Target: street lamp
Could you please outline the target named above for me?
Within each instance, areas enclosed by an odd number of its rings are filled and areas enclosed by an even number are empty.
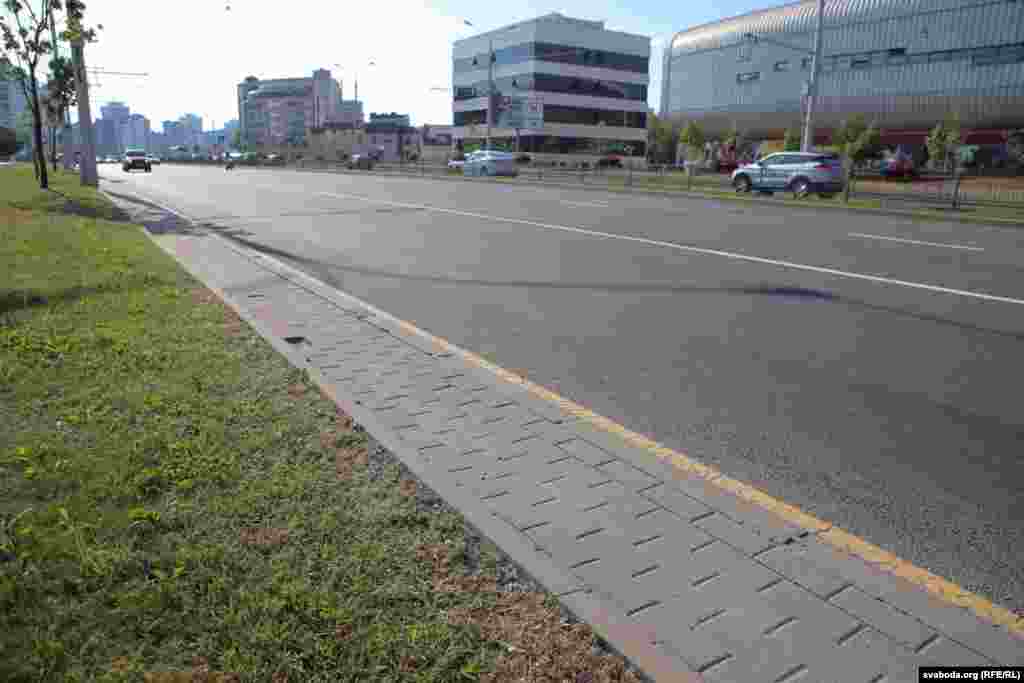
[[[825,0],[817,0],[816,24],[813,48],[811,51],[774,40],[748,33],[743,34],[744,39],[752,43],[765,42],[783,47],[810,55],[812,60],[812,73],[807,89],[807,106],[802,134],[801,151],[810,152],[813,145],[813,138],[814,134],[813,119],[819,85],[823,44],[823,21]]]

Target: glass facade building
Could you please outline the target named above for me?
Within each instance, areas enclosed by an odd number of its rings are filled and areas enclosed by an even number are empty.
[[[555,13],[455,42],[453,53],[453,128],[456,141],[478,146],[487,134],[488,94],[492,88],[498,100],[490,135],[495,147],[539,154],[568,154],[601,155],[609,153],[643,155],[646,138],[650,48],[650,38],[605,29],[603,23],[570,18]],[[508,97],[539,103],[543,112],[541,128],[517,129],[503,128],[502,104]],[[493,81],[489,72],[489,59],[493,59]]]

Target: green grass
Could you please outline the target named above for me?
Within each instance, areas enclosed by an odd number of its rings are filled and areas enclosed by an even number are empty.
[[[456,561],[464,541],[462,521],[453,514],[420,512],[396,487],[400,474],[394,466],[375,482],[362,467],[345,479],[334,471],[337,448],[361,448],[364,435],[343,429],[322,444],[323,432],[338,429],[334,405],[309,388],[308,381],[243,324],[225,333],[225,310],[217,303],[197,300],[198,285],[130,223],[86,217],[116,215],[103,199],[61,172],[51,179],[56,193],[39,192],[26,166],[0,170],[0,681],[142,681],[144,672],[190,672],[196,656],[208,660],[210,671],[235,672],[252,681],[475,681],[492,663],[500,646],[483,638],[477,628],[447,622],[445,609],[488,607],[493,594],[434,591],[430,566],[416,559],[416,546],[447,542]],[[262,546],[246,542],[245,529],[272,529],[277,542]]]

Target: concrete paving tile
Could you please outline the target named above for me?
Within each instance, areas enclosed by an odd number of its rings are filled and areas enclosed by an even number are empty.
[[[851,587],[833,597],[830,602],[868,624],[898,642],[914,650],[931,638],[937,633],[913,617],[898,611],[886,603],[865,593],[856,587]]]
[[[815,562],[806,543],[796,543],[788,545],[780,545],[758,555],[756,560],[778,572],[822,598],[829,595],[850,582],[833,568]]]
[[[670,483],[660,483],[639,493],[644,497],[666,508],[682,520],[686,522],[706,516],[713,511],[704,504],[673,488]]]
[[[924,648],[919,655],[924,665],[937,666],[990,666],[996,663],[992,660],[945,637],[940,636]]]
[[[586,464],[596,467],[616,460],[615,456],[589,442],[582,439],[574,439],[558,446],[568,453],[576,457]]]
[[[693,523],[713,536],[740,549],[748,555],[754,555],[773,546],[773,541],[752,532],[721,514],[716,513]]]
[[[658,483],[658,480],[645,472],[621,460],[615,460],[598,467],[612,478],[626,486],[628,490],[633,491],[648,488]]]

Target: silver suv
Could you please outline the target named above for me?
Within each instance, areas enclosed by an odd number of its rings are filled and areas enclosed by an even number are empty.
[[[778,191],[790,191],[798,197],[804,197],[812,193],[817,193],[823,197],[830,197],[843,189],[843,173],[840,158],[836,154],[824,153],[783,152],[769,155],[753,164],[743,165],[732,173],[732,182],[736,192],[748,192],[752,190],[769,194]]]

